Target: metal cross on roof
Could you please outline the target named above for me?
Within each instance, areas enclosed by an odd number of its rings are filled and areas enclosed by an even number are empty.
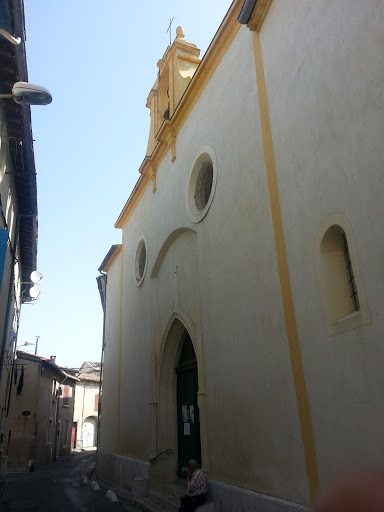
[[[169,27],[168,28],[166,32],[170,31],[169,32],[170,38],[170,45],[172,44],[171,39],[171,26],[174,19],[174,16],[170,21]]]

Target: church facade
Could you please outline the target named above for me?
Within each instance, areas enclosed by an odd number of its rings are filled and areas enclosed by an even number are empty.
[[[383,319],[384,289],[382,284],[384,193],[383,39],[379,37],[384,11],[381,0],[363,4],[355,0],[304,2],[282,0],[247,2],[234,1],[201,62],[196,46],[186,42],[182,27],[158,64],[157,79],[148,97],[151,120],[148,148],[139,179],[117,221],[122,233],[122,243],[112,248],[99,269],[107,274],[103,372],[98,477],[131,490],[141,478],[154,490],[185,477],[187,460],[197,458],[208,476],[210,493],[216,511],[249,510],[266,500],[275,510],[308,505],[319,487],[337,471],[352,465],[383,460]]]

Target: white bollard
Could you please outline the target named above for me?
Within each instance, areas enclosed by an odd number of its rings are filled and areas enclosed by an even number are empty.
[[[214,510],[213,503],[209,502],[208,502],[203,505],[199,506],[196,510],[196,512],[214,512]]]
[[[119,501],[118,500],[116,495],[113,491],[109,490],[106,493],[105,497],[108,501],[113,502]]]
[[[100,490],[99,484],[95,481],[92,481],[91,484],[91,488],[96,491]]]

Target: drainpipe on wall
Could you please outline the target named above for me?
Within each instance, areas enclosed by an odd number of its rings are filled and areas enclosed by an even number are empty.
[[[96,466],[95,470],[97,476],[98,473],[98,458],[100,439],[100,424],[101,402],[102,373],[103,371],[103,363],[105,344],[105,331],[106,309],[106,300],[107,278],[107,274],[101,271],[101,275],[96,278],[100,294],[103,311],[103,322],[102,343],[102,347],[100,365],[99,392],[98,409],[97,432],[96,455]]]

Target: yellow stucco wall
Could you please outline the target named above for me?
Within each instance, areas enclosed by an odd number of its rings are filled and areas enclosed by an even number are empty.
[[[57,456],[62,457],[70,455],[70,447],[73,411],[74,405],[74,382],[66,379],[65,383],[73,389],[67,406],[63,404],[62,396],[53,398],[53,382],[56,378],[56,389],[60,387],[60,382],[64,382],[65,377],[61,376],[56,372],[42,367],[41,362],[21,357],[15,359],[18,366],[18,374],[17,383],[12,386],[9,414],[7,424],[7,435],[11,431],[8,456],[8,470],[14,470],[27,471],[29,460],[34,461],[35,468],[45,465],[54,460],[55,454],[55,433],[58,428],[58,421],[60,421],[60,435]],[[24,383],[20,395],[17,394],[17,386],[19,382],[22,366],[24,367]],[[51,438],[49,443],[48,435],[48,426],[51,418]],[[29,415],[23,416],[22,411],[30,411]],[[68,426],[65,438],[66,423],[68,419]]]
[[[118,431],[117,418],[117,402],[119,385],[118,380],[119,354],[120,309],[121,273],[121,254],[116,257],[108,271],[108,276],[106,302],[105,337],[104,365],[103,380],[103,395],[108,398],[100,400],[102,409],[100,419],[100,446],[101,450],[109,453],[116,453],[117,431]]]

